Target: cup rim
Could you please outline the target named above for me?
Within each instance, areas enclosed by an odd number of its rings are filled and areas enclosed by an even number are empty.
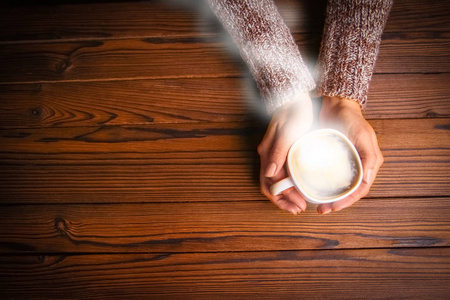
[[[321,204],[334,202],[342,199],[348,196],[354,192],[360,185],[362,181],[363,176],[363,172],[362,163],[359,155],[355,147],[345,134],[335,129],[329,128],[323,128],[311,131],[307,133],[298,139],[290,148],[288,155],[288,162],[287,164],[288,168],[289,176],[294,184],[294,186],[305,198],[309,202],[316,204]],[[305,192],[305,191],[292,173],[291,167],[292,163],[294,149],[304,140],[308,137],[312,135],[322,134],[323,133],[330,133],[337,136],[341,137],[346,143],[356,158],[358,173],[358,178],[356,182],[353,187],[344,193],[338,195],[338,196],[323,200],[319,198],[314,197]]]

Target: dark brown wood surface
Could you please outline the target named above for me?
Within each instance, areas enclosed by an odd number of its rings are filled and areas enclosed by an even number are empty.
[[[0,295],[22,297],[45,295],[50,298],[104,299],[142,298],[153,299],[295,299],[301,298],[318,299],[446,299],[448,295],[448,270],[450,266],[447,248],[410,248],[408,249],[373,249],[351,250],[241,252],[207,253],[162,253],[154,254],[138,253],[128,254],[78,255],[68,254],[50,255],[2,256],[0,262],[4,271],[1,277],[4,288],[0,291]],[[21,274],[20,279],[6,275],[9,274]],[[49,288],[43,292],[43,287]]]
[[[22,43],[27,41],[74,40],[102,40],[141,37],[184,37],[216,35],[219,27],[218,23],[203,6],[202,0],[178,1],[151,0],[126,3],[122,1],[113,1],[106,6],[100,1],[94,1],[80,5],[73,1],[64,1],[70,3],[65,5],[46,5],[16,6],[2,7],[2,12],[0,38],[0,43]],[[390,20],[386,26],[385,33],[414,32],[448,32],[450,28],[448,21],[448,13],[450,6],[447,0],[438,0],[430,1],[425,6],[422,0],[397,0],[390,13]],[[294,33],[321,32],[323,23],[326,0],[309,1],[289,0],[276,0],[280,12]],[[61,4],[65,2],[55,0],[54,3]]]
[[[194,38],[187,37],[145,38],[85,41],[32,42],[20,44],[4,44],[0,49],[0,61],[3,71],[0,75],[0,82],[38,82],[61,81],[80,81],[134,79],[176,78],[185,77],[222,77],[239,76],[244,70],[225,51],[227,44],[216,37]],[[431,73],[446,72],[450,67],[450,34],[443,33],[435,36],[427,32],[409,33],[398,34],[386,34],[381,46],[375,72],[380,73],[396,73],[400,70],[409,73]],[[295,35],[300,48],[304,50],[306,57],[311,57],[320,43],[320,34],[307,34]]]
[[[252,93],[245,89],[245,83],[239,76],[229,78],[192,78],[114,81],[9,84],[0,85],[0,96],[2,100],[0,111],[0,129],[15,128],[66,127],[113,125],[218,122],[235,122],[251,120],[251,115],[257,113],[256,108],[248,101],[242,101],[252,97]],[[450,102],[448,98],[448,86],[450,86],[450,74],[446,73],[437,74],[401,74],[401,81],[398,74],[377,74],[372,77],[369,100],[365,114],[367,119],[430,118],[450,117]]]
[[[147,202],[210,201],[232,201],[253,200],[261,198],[257,182],[258,160],[255,154],[259,129],[250,123],[238,122],[230,123],[203,122],[195,123],[85,127],[65,127],[33,129],[14,129],[0,130],[0,141],[3,146],[3,167],[0,173],[3,179],[0,183],[4,198],[14,203],[61,203],[122,202],[126,197],[127,201]],[[369,197],[446,196],[450,191],[449,133],[448,128],[450,120],[445,118],[428,118],[424,119],[397,119],[369,120],[378,134],[378,139],[385,158],[385,162],[370,192]]]
[[[399,299],[450,299],[450,20],[449,1],[396,0],[385,31],[364,114],[376,132],[385,161],[368,196],[346,210],[320,216],[313,205],[297,217],[279,210],[259,193],[259,159],[255,150],[268,123],[259,113],[257,93],[242,61],[229,51],[228,39],[201,1],[99,1],[95,3],[54,1],[46,4],[0,6],[0,299]],[[280,10],[306,58],[314,64],[318,51],[326,1],[276,0]]]
[[[270,202],[262,200],[233,202],[229,201],[210,202],[125,204],[31,205],[17,205],[4,207],[0,213],[0,236],[9,238],[0,244],[0,253],[26,253],[30,251],[42,253],[79,252],[101,253],[134,252],[200,252],[243,251],[298,250],[375,248],[450,247],[450,223],[448,219],[450,212],[450,199],[443,197],[420,198],[372,198],[361,201],[348,209],[348,214],[335,214],[325,217],[318,217],[312,206],[300,216],[290,216],[276,209]],[[409,214],[401,214],[406,204]],[[421,217],[418,221],[416,214],[420,212]]]

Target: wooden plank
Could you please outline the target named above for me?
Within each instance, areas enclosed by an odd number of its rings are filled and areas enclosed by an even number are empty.
[[[0,82],[26,82],[72,80],[92,80],[129,79],[168,77],[203,77],[234,76],[240,73],[236,61],[225,53],[225,45],[215,38],[202,39],[181,37],[172,39],[161,38],[96,41],[53,42],[34,44],[21,44],[3,45],[0,49],[0,61],[3,71],[0,75]]]
[[[249,119],[249,114],[256,114],[256,109],[250,106],[251,91],[245,89],[246,81],[241,78],[197,78],[193,79],[137,80],[125,81],[52,83],[0,85],[0,97],[2,104],[0,111],[0,128],[23,127],[54,127],[141,124],[187,123],[204,122],[235,122]]]
[[[422,73],[449,72],[450,68],[450,32],[446,33],[414,32],[406,33],[385,33],[381,42],[379,55],[374,70],[375,73]]]
[[[44,205],[21,205],[3,206],[0,211],[0,252],[5,253],[94,253],[139,252],[143,253],[160,252],[207,252],[336,249],[423,247],[435,247],[450,246],[450,223],[448,219],[450,212],[450,197],[444,198],[378,198],[362,200],[347,210],[325,216],[319,215],[312,206],[305,212],[296,217],[277,209],[270,201],[174,203],[128,204]]]
[[[450,5],[448,1],[444,0],[439,0],[430,2],[426,2],[419,0],[396,0],[393,5],[384,31],[386,33],[415,32],[432,32],[436,33],[443,32],[448,32],[450,29],[450,23],[447,18],[450,14]],[[282,0],[275,0],[279,10],[290,30],[294,33],[321,32],[325,20],[326,0],[312,1]]]
[[[202,122],[238,122],[249,120],[258,115],[258,108],[262,105],[258,98],[258,92],[250,87],[252,82],[249,78],[192,78],[190,79],[142,80],[104,82],[71,82],[0,85],[0,97],[2,104],[0,108],[0,128],[62,127],[140,124],[189,123]],[[450,104],[447,87],[450,86],[450,73],[442,74],[412,74],[402,75],[376,74],[372,81],[365,115],[367,119],[446,117],[450,117]]]
[[[259,192],[258,175],[258,158],[255,150],[264,130],[252,124],[234,123],[200,123],[196,124],[168,124],[149,126],[115,126],[0,130],[0,165],[0,185],[2,203],[84,203],[107,202],[169,202],[192,201],[231,201],[264,199]],[[369,197],[391,197],[446,196],[450,194],[449,142],[450,138],[449,119],[406,119],[402,120],[370,120],[371,124],[377,132],[380,145],[385,157],[385,162],[370,192]]]
[[[429,1],[425,2],[420,0],[395,0],[392,8],[390,12],[389,18],[385,28],[385,32],[401,32],[408,31],[415,32],[419,31],[444,32],[448,32],[450,28],[450,22],[447,20],[450,13],[450,3],[445,0]]]
[[[77,3],[53,5],[7,6],[0,9],[0,43],[24,41],[90,39],[109,39],[139,37],[195,36],[216,34],[220,31],[220,27],[205,5],[198,1],[196,5],[192,5],[193,0],[188,3],[169,1],[154,1],[147,1],[100,3]],[[450,27],[448,20],[450,8],[448,1],[444,0],[436,0],[429,2],[417,0],[397,0],[392,8],[385,32],[424,31],[442,32],[449,31]],[[313,32],[321,33],[323,25],[326,0],[313,1],[275,0],[279,10],[292,32],[298,33]]]
[[[200,12],[193,9],[188,9],[184,6],[178,5],[173,1],[153,0],[151,1],[137,1],[98,3],[65,3],[61,1],[58,5],[14,5],[3,7],[0,11],[0,41],[6,42],[11,41],[55,40],[92,39],[106,39],[131,37],[195,36],[203,32],[211,32],[206,19],[201,17]]]
[[[367,106],[364,112],[366,118],[371,119],[400,118],[450,117],[450,101],[448,101],[448,88],[450,85],[450,74],[445,73],[443,74],[382,74],[374,75],[371,82],[368,99]]]
[[[0,256],[0,274],[1,282],[0,297],[5,298],[67,298],[70,294],[85,299],[107,298],[112,299],[140,299],[144,298],[161,299],[299,299],[368,299],[406,298],[411,299],[446,299],[450,296],[449,281],[450,262],[448,248],[408,249],[352,250],[224,253],[90,255]]]
[[[76,81],[103,80],[188,77],[189,78],[243,76],[247,70],[240,59],[227,53],[228,46],[225,38],[218,37],[192,38],[174,38],[126,39],[121,40],[54,42],[3,45],[0,49],[0,64],[2,68],[0,75],[0,83],[63,81]],[[450,72],[450,34],[444,33],[437,36],[419,32],[387,35],[381,46],[379,57],[375,69],[375,73],[425,73]],[[320,44],[320,37],[309,34],[295,36],[300,47],[311,66]]]

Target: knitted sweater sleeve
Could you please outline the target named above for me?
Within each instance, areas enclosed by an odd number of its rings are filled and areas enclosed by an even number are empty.
[[[313,90],[316,86],[301,56],[299,50],[289,30],[278,11],[273,0],[207,0],[214,13],[230,35],[237,46],[243,59],[246,63],[255,80],[268,112],[271,113],[284,104],[293,100],[299,94]]]
[[[378,53],[382,35],[393,0],[328,0],[327,12],[318,63],[318,85],[316,91],[317,96],[335,96],[355,100],[363,107],[366,103],[369,86]]]

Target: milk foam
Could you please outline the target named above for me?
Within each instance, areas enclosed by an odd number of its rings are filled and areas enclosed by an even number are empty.
[[[341,137],[327,133],[318,136],[312,135],[305,138],[294,151],[291,162],[291,175],[295,177],[305,192],[306,193],[316,198],[325,200],[339,195],[345,192],[353,185],[357,176],[356,159],[353,153],[349,148],[348,145]]]

